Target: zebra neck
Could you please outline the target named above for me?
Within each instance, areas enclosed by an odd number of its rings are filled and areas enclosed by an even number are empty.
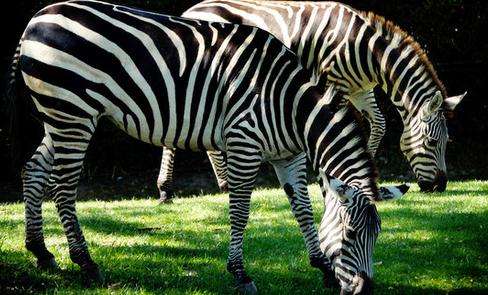
[[[382,62],[380,65],[381,69],[379,84],[383,90],[390,98],[390,99],[400,113],[403,118],[416,115],[424,102],[434,94],[438,87],[427,71],[425,70],[425,66],[419,63],[418,57],[416,55],[401,59],[401,55],[408,55],[397,49],[393,49],[396,52],[390,51],[389,55],[394,57],[383,56],[380,61],[387,59],[392,61],[386,63]]]
[[[328,174],[347,182],[349,184],[364,189],[365,192],[369,192],[373,195],[378,191],[375,183],[376,175],[376,169],[367,148],[362,131],[357,124],[355,116],[349,108],[332,105],[324,104],[322,100],[310,100],[299,105],[298,114],[302,114],[299,119],[297,117],[298,126],[303,134],[302,140],[304,145],[304,149],[315,171],[321,168]]]
[[[378,83],[390,98],[392,102],[397,108],[403,118],[415,116],[420,108],[426,100],[430,98],[436,90],[440,90],[445,97],[445,88],[438,78],[434,68],[421,47],[413,38],[396,26],[382,18],[373,14],[369,13],[366,17],[369,24],[380,36],[372,42],[369,42],[369,48],[379,73],[376,78]]]

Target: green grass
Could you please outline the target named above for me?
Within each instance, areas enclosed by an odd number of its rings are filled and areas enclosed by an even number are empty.
[[[229,236],[227,195],[217,194],[177,200],[171,205],[157,206],[156,200],[87,201],[78,203],[78,214],[93,257],[99,263],[107,278],[108,287],[87,289],[82,286],[79,270],[69,259],[67,244],[52,202],[47,202],[44,207],[46,244],[56,257],[63,271],[55,275],[36,270],[33,256],[23,248],[23,204],[0,204],[0,293],[11,292],[129,294],[212,294],[233,293],[230,276],[225,269]],[[383,229],[375,250],[375,294],[459,294],[488,292],[488,182],[468,181],[450,183],[447,193],[424,195],[414,186],[403,200],[378,205]],[[262,294],[324,294],[320,272],[309,266],[304,244],[284,193],[279,189],[260,189],[253,194],[252,213],[245,237],[244,252],[248,272],[254,279]],[[313,197],[316,221],[319,222],[323,206],[317,185],[312,185],[310,190]]]

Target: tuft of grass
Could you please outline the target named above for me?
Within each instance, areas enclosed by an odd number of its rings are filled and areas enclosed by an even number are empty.
[[[148,200],[132,199],[117,201],[84,201],[77,204],[78,215],[93,258],[97,261],[104,272],[108,283],[108,287],[84,288],[79,270],[70,260],[65,237],[52,202],[44,203],[44,229],[47,247],[55,256],[63,271],[53,274],[36,270],[34,257],[24,249],[24,227],[23,204],[0,204],[0,293],[119,294],[233,294],[231,276],[225,271],[229,233],[227,195],[215,194],[175,200],[173,204],[159,206],[152,196]],[[382,221],[382,230],[375,251],[375,294],[459,294],[488,292],[488,253],[487,249],[488,205],[488,181],[450,182],[447,193],[421,194],[415,186],[402,200],[378,205]],[[305,247],[284,192],[279,189],[256,189],[252,199],[251,217],[245,234],[244,251],[246,268],[262,294],[333,294],[323,289],[320,272],[310,267]],[[310,185],[317,225],[323,212],[323,204],[317,185]]]

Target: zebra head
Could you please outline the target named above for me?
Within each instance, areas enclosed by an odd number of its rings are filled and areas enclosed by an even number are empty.
[[[443,192],[446,188],[447,181],[445,157],[446,147],[448,140],[448,133],[444,111],[453,111],[456,105],[461,101],[465,94],[444,99],[440,91],[436,91],[434,95],[423,103],[416,115],[411,118],[409,124],[406,124],[400,140],[400,147],[402,151],[407,158],[417,178],[421,191],[436,191]]]
[[[381,221],[374,202],[386,200],[394,200],[403,196],[408,191],[409,185],[383,187],[379,188],[376,196],[331,177],[321,171],[320,179],[322,192],[325,200],[325,212],[319,228],[320,246],[322,250],[331,261],[333,270],[341,288],[341,294],[372,294],[373,256],[374,245],[381,229]]]

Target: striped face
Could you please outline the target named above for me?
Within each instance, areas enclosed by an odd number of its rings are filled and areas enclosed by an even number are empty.
[[[438,90],[433,97],[422,106],[416,116],[412,118],[405,128],[402,134],[400,144],[401,150],[407,158],[418,180],[419,185],[422,191],[444,191],[447,183],[445,158],[446,147],[448,139],[448,134],[446,120],[443,114],[442,109],[443,99],[441,94]]]
[[[425,102],[417,113],[406,126],[402,134],[400,144],[401,150],[407,158],[418,180],[418,184],[422,191],[436,191],[443,192],[446,188],[447,182],[445,156],[447,143],[449,136],[444,112],[451,112],[459,104],[466,94],[450,97],[443,99],[440,91],[437,91],[431,99]]]
[[[373,252],[375,243],[381,228],[381,220],[371,194],[367,194],[362,190],[348,185],[337,179],[328,177],[322,174],[322,191],[325,201],[325,212],[319,230],[320,244],[321,248],[330,259],[337,279],[341,287],[341,294],[370,294],[372,290],[373,262]],[[408,190],[408,186],[403,186],[383,187],[378,190],[375,200],[377,201],[398,199]]]

